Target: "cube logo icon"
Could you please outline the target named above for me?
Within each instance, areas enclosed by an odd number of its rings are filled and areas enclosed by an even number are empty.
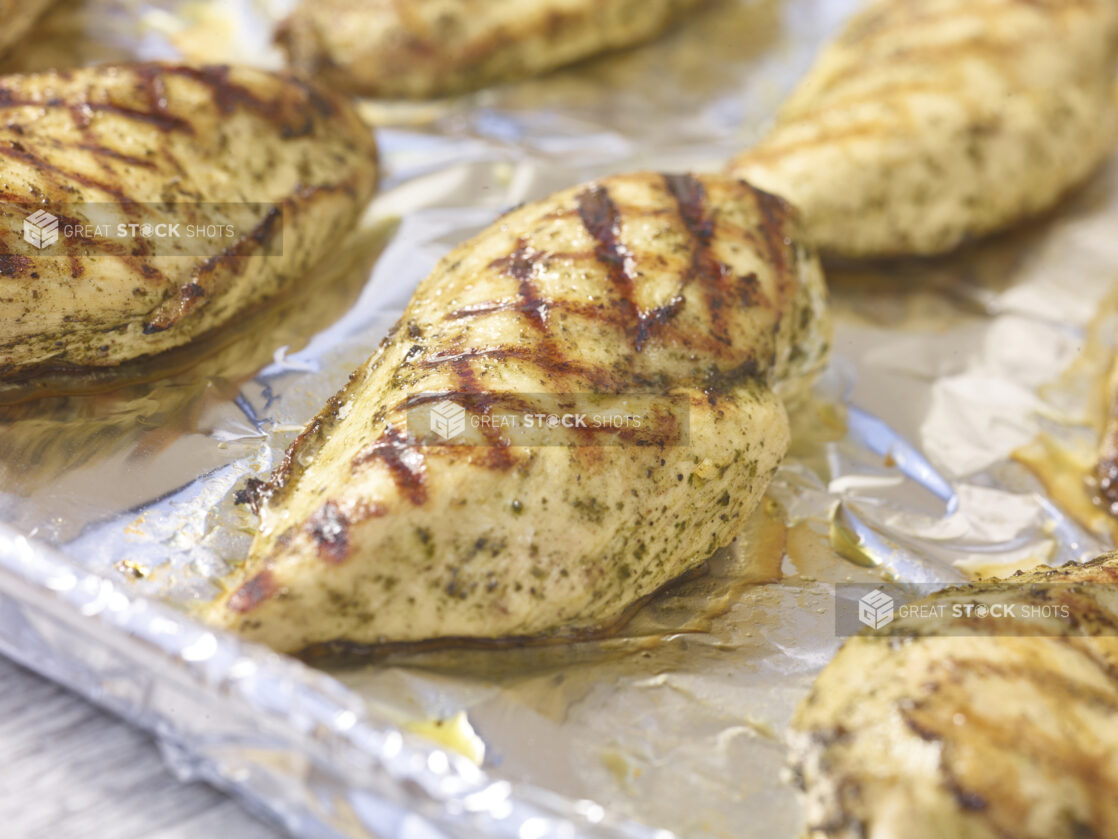
[[[434,404],[430,410],[430,425],[431,431],[443,439],[448,440],[463,433],[465,429],[465,419],[466,411],[462,406],[450,401],[446,401]]]
[[[41,209],[28,216],[24,221],[23,230],[23,238],[29,244],[41,250],[55,243],[58,238],[58,219],[53,215]]]
[[[880,589],[876,589],[863,596],[859,601],[858,619],[861,623],[873,629],[878,629],[890,623],[894,617],[894,600]]]

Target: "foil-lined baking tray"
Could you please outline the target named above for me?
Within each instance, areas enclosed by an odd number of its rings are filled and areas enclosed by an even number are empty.
[[[829,270],[836,321],[835,355],[811,402],[796,408],[794,449],[743,535],[691,577],[647,603],[615,637],[560,646],[415,652],[341,660],[295,661],[198,624],[187,611],[216,591],[214,580],[245,553],[254,521],[233,496],[249,477],[266,475],[299,428],[375,347],[438,257],[513,205],[599,175],[635,169],[714,170],[756,135],[854,3],[831,0],[723,0],[657,43],[538,79],[431,104],[361,103],[362,113],[378,126],[386,178],[357,232],[297,290],[243,324],[242,335],[208,345],[206,358],[155,379],[80,397],[54,397],[0,407],[0,651],[154,731],[170,763],[185,778],[204,777],[306,837],[796,836],[803,827],[797,796],[784,771],[783,733],[797,702],[837,647],[834,583],[882,579],[940,584],[1091,556],[1111,544],[1105,525],[1047,495],[1043,458],[1019,456],[1039,439],[1062,451],[1089,451],[1096,425],[1086,377],[1067,378],[1118,274],[1118,166],[1110,166],[1050,216],[943,260]],[[85,61],[176,56],[279,65],[266,33],[285,3],[92,1],[61,6],[5,69],[37,68]]]

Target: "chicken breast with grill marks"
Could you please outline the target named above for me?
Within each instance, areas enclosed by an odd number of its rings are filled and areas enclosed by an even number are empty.
[[[685,12],[706,0],[306,0],[281,24],[276,38],[296,70],[325,79],[330,85],[358,94],[394,98],[420,98],[459,92],[495,82],[528,77],[607,51],[636,44],[654,37]]]
[[[43,14],[57,0],[0,0],[0,57],[13,48]]]
[[[880,631],[850,639],[819,677],[794,719],[793,765],[807,792],[809,834],[814,837],[893,839],[1075,839],[1118,836],[1118,578],[1118,554],[1109,554],[1085,565],[1043,570],[941,592],[918,604],[925,610],[942,607],[945,618],[902,616]],[[985,616],[952,617],[954,606],[987,606]]]
[[[785,202],[728,177],[641,173],[606,178],[516,209],[445,257],[418,289],[396,329],[296,440],[270,481],[250,488],[262,522],[248,559],[205,613],[206,619],[287,652],[337,640],[371,644],[457,639],[483,640],[578,636],[611,627],[634,605],[732,540],[775,472],[788,444],[787,414],[780,398],[800,391],[823,362],[829,338],[822,275]],[[511,430],[464,421],[467,445],[425,444],[412,424],[415,412],[435,404],[462,406],[473,419],[587,409],[593,394],[644,395],[640,431],[559,427],[538,444],[516,443]]]
[[[780,112],[774,128],[755,146],[731,161],[731,172],[792,201],[802,212],[809,235],[823,252],[851,258],[944,253],[967,239],[1000,230],[1052,206],[1068,190],[1085,179],[1113,149],[1118,119],[1114,96],[1115,58],[1118,53],[1118,5],[1111,0],[872,0],[824,52]]]
[[[293,282],[309,281],[305,272],[350,229],[375,188],[377,151],[371,134],[344,100],[291,77],[241,67],[141,64],[97,67],[72,72],[0,76],[0,378],[25,378],[47,370],[78,370],[109,367],[191,342]],[[20,235],[27,215],[41,210],[58,219],[59,241],[39,249]],[[180,222],[176,238],[116,237],[117,225]],[[81,227],[85,235],[61,235]]]

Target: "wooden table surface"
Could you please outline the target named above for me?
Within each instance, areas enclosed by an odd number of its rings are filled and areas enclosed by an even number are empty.
[[[180,784],[164,765],[151,738],[58,686],[0,656],[0,836],[9,839],[276,839],[282,832],[255,819],[231,799],[205,784]]]

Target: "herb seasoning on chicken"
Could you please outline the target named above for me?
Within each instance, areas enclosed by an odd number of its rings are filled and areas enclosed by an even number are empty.
[[[786,202],[725,176],[636,174],[604,178],[514,210],[446,256],[417,290],[397,328],[296,440],[270,481],[251,487],[262,524],[247,561],[205,613],[208,619],[286,652],[337,640],[369,644],[445,639],[510,639],[575,636],[614,626],[633,604],[683,574],[734,538],[782,459],[788,442],[788,418],[780,397],[801,391],[824,362],[829,335],[822,275]],[[530,413],[539,394],[649,394],[683,399],[690,421],[684,445],[578,445],[579,430],[560,430],[569,445],[509,445],[497,435],[487,446],[421,445],[408,434],[407,409],[427,393],[469,398],[482,414],[506,401]]]
[[[1110,554],[1081,566],[1044,570],[948,590],[926,598],[880,631],[850,639],[821,674],[793,720],[793,766],[806,791],[810,837],[896,839],[1076,839],[1118,836],[1118,724],[1118,556]]]
[[[801,210],[808,235],[822,252],[850,257],[944,253],[967,239],[1000,230],[1052,206],[1068,190],[1085,179],[1114,148],[1118,118],[1114,97],[1115,58],[1118,53],[1118,5],[1112,0],[925,0],[872,0],[819,59],[781,111],[775,127],[760,143],[731,162],[732,173],[790,200]]]
[[[337,88],[369,96],[417,98],[458,92],[495,82],[533,76],[602,52],[636,44],[656,36],[684,12],[706,0],[455,0],[304,0],[278,30],[277,39],[297,71],[318,76]]]
[[[138,64],[0,77],[0,357],[0,378],[25,378],[45,370],[77,371],[109,367],[191,342],[291,283],[306,281],[305,272],[350,229],[375,188],[376,152],[373,136],[344,100],[290,77],[241,67]],[[94,233],[60,239],[40,252],[25,256],[19,232],[29,212],[41,210],[83,230],[82,214],[107,205],[125,222],[144,222],[172,207],[201,234],[186,254],[170,241],[161,252],[149,239],[123,241]],[[233,238],[207,241],[209,230],[234,230]]]

